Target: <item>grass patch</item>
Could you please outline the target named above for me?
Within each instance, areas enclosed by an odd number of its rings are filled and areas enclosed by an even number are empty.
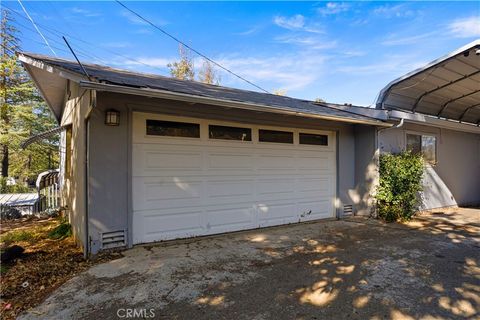
[[[57,240],[63,239],[72,235],[72,231],[71,224],[66,222],[62,222],[61,224],[56,227],[48,233],[48,238],[52,239]]]
[[[3,264],[1,265],[0,266],[0,274],[3,274],[7,272],[9,268],[9,267]]]
[[[36,237],[34,232],[30,231],[20,230],[15,230],[7,233],[1,236],[0,237],[0,242],[2,242],[6,245],[9,245],[13,243],[22,242],[30,242],[34,241]]]

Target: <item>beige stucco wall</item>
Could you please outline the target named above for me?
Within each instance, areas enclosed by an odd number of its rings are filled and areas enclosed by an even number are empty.
[[[91,92],[80,88],[76,83],[70,82],[66,89],[65,106],[62,114],[61,123],[62,126],[71,126],[71,145],[65,144],[64,148],[69,147],[70,150],[63,150],[67,155],[68,151],[71,154],[70,161],[66,163],[70,168],[62,168],[62,173],[63,177],[62,186],[63,205],[66,209],[69,220],[72,225],[73,233],[75,240],[81,247],[85,249],[86,241],[86,161],[86,124],[85,119],[91,104]]]

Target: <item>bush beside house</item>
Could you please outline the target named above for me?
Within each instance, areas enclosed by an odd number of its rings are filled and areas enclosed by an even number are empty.
[[[410,220],[418,209],[420,201],[419,193],[422,191],[422,180],[424,169],[424,161],[421,155],[408,152],[404,152],[399,154],[382,154],[380,157],[380,163],[379,167],[380,173],[380,179],[377,191],[376,198],[379,216],[388,222],[391,222],[399,220],[403,221]]]

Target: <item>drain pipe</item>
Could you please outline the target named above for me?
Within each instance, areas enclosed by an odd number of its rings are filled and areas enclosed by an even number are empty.
[[[377,133],[386,129],[394,129],[401,128],[404,124],[404,118],[401,118],[400,122],[396,125],[391,127],[386,127],[378,129],[377,128]]]
[[[376,152],[375,161],[377,169],[378,171],[379,165],[380,156],[379,145],[379,133],[384,130],[389,129],[398,129],[402,127],[403,127],[405,118],[401,118],[399,123],[391,127],[379,128],[376,133],[375,138],[375,147],[377,151]],[[378,217],[378,212],[376,204],[374,208],[374,210],[370,212],[376,217]],[[378,178],[379,176],[379,171],[378,173]]]

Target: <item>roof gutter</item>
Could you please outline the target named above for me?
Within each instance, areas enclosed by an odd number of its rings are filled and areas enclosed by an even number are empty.
[[[326,120],[346,122],[351,123],[366,124],[384,127],[391,127],[392,124],[380,121],[372,120],[368,120],[350,119],[341,117],[324,115],[312,113],[305,113],[282,108],[259,104],[255,104],[244,102],[227,100],[188,94],[168,91],[166,90],[143,88],[138,88],[94,82],[84,81],[79,81],[80,87],[87,89],[133,95],[145,96],[148,97],[182,101],[193,103],[202,103],[219,106],[262,112],[266,112],[303,117],[323,119]]]

